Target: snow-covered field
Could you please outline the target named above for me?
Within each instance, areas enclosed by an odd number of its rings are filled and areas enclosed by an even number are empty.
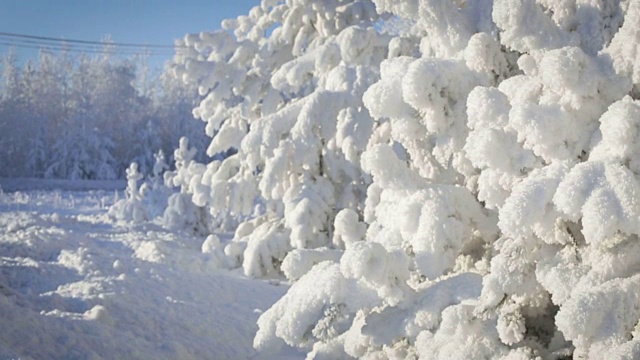
[[[153,223],[134,225],[114,222],[105,214],[117,195],[113,189],[76,191],[96,186],[76,183],[56,184],[70,190],[51,190],[52,183],[31,183],[36,190],[7,191],[17,187],[20,182],[0,182],[4,189],[0,196],[0,358],[43,359],[249,359],[273,358],[274,354],[256,354],[252,347],[258,316],[285,293],[287,285],[245,278],[236,273],[212,269],[208,256],[200,251],[202,239],[168,231]],[[278,358],[297,356],[292,352],[288,354],[276,354]]]

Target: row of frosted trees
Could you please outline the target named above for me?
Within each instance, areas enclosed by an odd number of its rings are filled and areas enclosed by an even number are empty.
[[[1,177],[39,177],[81,179],[111,179],[123,177],[125,169],[132,160],[138,162],[145,173],[154,163],[153,153],[162,150],[169,155],[177,147],[180,136],[189,136],[193,144],[203,146],[205,139],[202,122],[194,120],[191,111],[198,98],[195,88],[177,81],[166,73],[153,76],[142,59],[120,59],[107,53],[94,56],[79,55],[75,56],[65,52],[57,53],[42,51],[35,62],[20,63],[11,51],[2,58],[0,98],[0,158],[4,159],[0,171]]]
[[[484,359],[640,359],[640,200],[640,111],[639,92],[640,0],[402,0],[264,0],[247,15],[223,23],[225,31],[188,35],[183,42],[192,49],[176,58],[175,74],[206,96],[193,113],[207,123],[211,155],[230,148],[238,149],[234,155],[207,163],[187,162],[179,168],[181,191],[212,218],[233,216],[241,221],[231,243],[208,242],[206,248],[229,267],[242,267],[248,276],[285,277],[294,283],[285,296],[259,317],[255,347],[275,350],[284,343],[306,350],[313,359],[359,358]],[[395,32],[384,32],[390,22]]]

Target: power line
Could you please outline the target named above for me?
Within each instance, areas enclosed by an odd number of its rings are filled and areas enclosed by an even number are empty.
[[[174,52],[162,49],[163,50],[153,49],[139,49],[127,48],[123,49],[109,48],[100,48],[90,45],[57,44],[42,43],[42,42],[26,40],[7,39],[0,36],[0,45],[12,46],[18,48],[39,49],[60,50],[58,51],[80,52],[103,53],[135,54],[140,53],[164,55],[172,55]],[[175,49],[179,51],[181,49]]]
[[[23,44],[7,41],[0,40],[0,46],[7,46],[19,48],[36,49],[54,51],[65,51],[77,53],[111,54],[116,55],[134,55],[139,54],[151,56],[170,56],[175,53],[163,52],[154,52],[142,49],[137,51],[131,50],[127,51],[123,50],[97,49],[67,47],[53,44],[49,45],[35,45]]]
[[[82,49],[86,49],[95,50],[100,48],[96,45],[70,44],[65,42],[56,44],[57,43],[51,43],[39,40],[23,39],[17,39],[0,35],[0,40],[10,42],[14,44],[20,45],[27,44],[34,44],[44,46],[54,46],[68,48]],[[171,49],[154,49],[140,48],[146,50],[157,52],[171,52]],[[136,49],[132,48],[119,49],[119,50],[126,51],[137,51]],[[114,49],[116,47],[106,46],[102,46],[102,48]]]
[[[64,51],[74,53],[87,53],[100,54],[123,55],[167,56],[171,56],[189,47],[183,46],[174,46],[154,44],[146,45],[142,44],[124,43],[101,42],[72,39],[66,39],[1,32],[0,33],[0,46],[8,46],[17,48],[34,49],[38,49],[50,51]]]
[[[188,48],[187,46],[181,45],[152,44],[130,43],[102,42],[96,41],[92,41],[73,39],[67,39],[50,37],[29,35],[25,34],[21,34],[4,32],[0,32],[0,35],[9,37],[25,39],[29,39],[60,43],[61,42],[67,43],[86,44],[106,46],[127,47],[150,48],[162,48],[166,49],[171,48],[173,49],[178,48]]]

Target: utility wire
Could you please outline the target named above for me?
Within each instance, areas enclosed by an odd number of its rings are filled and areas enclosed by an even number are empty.
[[[134,55],[138,54],[152,56],[169,56],[174,55],[174,53],[164,52],[166,53],[150,51],[142,49],[138,50],[139,51],[133,50],[126,51],[120,50],[99,49],[83,48],[79,48],[67,47],[53,44],[49,45],[44,44],[38,45],[21,44],[0,39],[0,46],[5,46],[30,49],[37,49],[53,51],[65,51],[77,53],[109,54],[118,55]]]
[[[51,43],[39,40],[23,39],[18,39],[4,36],[0,34],[0,40],[10,42],[18,45],[29,44],[34,44],[44,46],[52,46],[77,49],[86,49],[95,50],[108,49],[111,51],[117,48],[113,46],[109,46],[108,43],[101,47],[95,45],[75,44],[71,44],[66,42],[56,43]],[[170,49],[157,49],[141,48],[141,50],[156,52],[173,53]],[[137,49],[131,48],[126,48],[122,49],[117,49],[119,51],[137,51]]]
[[[34,49],[39,49],[51,51],[65,51],[75,53],[87,53],[100,54],[123,55],[167,56],[171,56],[180,51],[189,47],[183,46],[176,46],[153,44],[144,44],[122,43],[103,42],[56,38],[12,33],[0,32],[0,45],[19,48]]]
[[[8,37],[38,40],[52,42],[59,42],[82,44],[86,44],[106,46],[127,47],[150,48],[162,48],[166,49],[185,48],[189,47],[182,45],[150,44],[130,43],[105,42],[92,41],[73,39],[67,39],[50,37],[21,34],[4,32],[0,32],[0,35]]]
[[[120,49],[112,47],[100,47],[92,45],[79,45],[62,43],[62,44],[45,43],[34,40],[17,40],[0,36],[0,42],[4,45],[25,48],[32,48],[36,49],[41,48],[53,49],[57,50],[73,52],[98,52],[111,53],[134,54],[143,52],[145,53],[163,55],[170,55],[175,53],[167,49],[138,49],[130,48]],[[175,49],[179,51],[180,49]]]

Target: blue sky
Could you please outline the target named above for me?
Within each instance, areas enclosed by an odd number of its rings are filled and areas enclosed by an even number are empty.
[[[259,0],[80,0],[0,0],[0,32],[24,34],[59,38],[101,41],[106,35],[110,35],[113,41],[123,43],[167,44],[172,45],[175,38],[182,38],[185,34],[203,31],[212,31],[220,28],[220,22],[226,18],[232,18],[248,13],[251,8],[259,4]],[[36,57],[37,50],[16,49],[21,61]],[[152,66],[158,66],[169,58],[153,57]],[[6,53],[8,46],[0,45],[0,53]]]

